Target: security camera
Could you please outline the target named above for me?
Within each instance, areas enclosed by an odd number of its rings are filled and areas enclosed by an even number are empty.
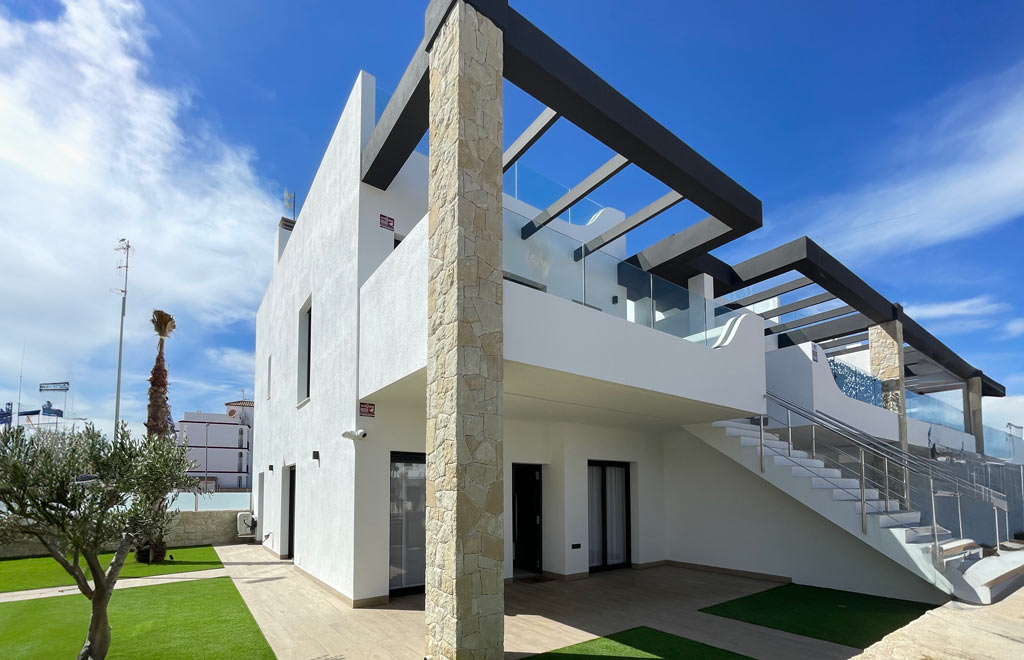
[[[363,439],[367,437],[367,431],[363,429],[358,429],[353,431],[351,430],[343,432],[342,435],[345,438],[354,440],[357,439]]]

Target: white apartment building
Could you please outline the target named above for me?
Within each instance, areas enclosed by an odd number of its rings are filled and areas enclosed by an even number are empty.
[[[717,260],[708,251],[761,226],[761,203],[501,2],[434,1],[428,10],[425,39],[379,118],[374,77],[359,73],[297,220],[279,224],[274,271],[256,318],[256,428],[260,436],[253,463],[258,540],[357,608],[415,590],[427,591],[427,650],[435,657],[455,657],[450,649],[475,648],[473,657],[500,657],[503,582],[529,572],[572,581],[600,571],[667,564],[785,577],[799,583],[930,602],[955,598],[985,604],[1017,587],[1024,557],[1008,552],[982,558],[979,543],[994,547],[1023,526],[1019,495],[977,477],[985,458],[981,397],[1004,395],[1005,389],[947,347],[806,237],[734,265]],[[545,199],[527,189],[521,158],[557,120],[571,122],[617,154],[584,180]],[[668,192],[640,210],[599,207],[586,197],[629,163],[665,183]],[[624,236],[632,229],[681,202],[709,217],[637,254],[628,254]],[[501,77],[538,99],[544,110],[522,134],[502,139]],[[955,423],[909,417],[907,399],[941,391],[961,392],[964,404]],[[868,356],[865,372],[850,376],[854,355]],[[430,156],[413,151],[429,126]]]
[[[239,400],[225,403],[225,413],[186,412],[178,424],[176,439],[179,445],[188,444],[188,458],[197,464],[188,474],[199,479],[201,489],[207,492],[244,491],[252,489],[253,421],[253,402],[249,400]]]

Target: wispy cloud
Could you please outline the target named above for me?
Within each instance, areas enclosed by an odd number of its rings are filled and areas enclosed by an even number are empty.
[[[905,312],[916,320],[943,319],[953,317],[977,317],[988,316],[1005,312],[1010,309],[1010,305],[1004,302],[995,300],[991,295],[986,294],[969,298],[951,301],[928,303],[913,303],[905,306]]]
[[[125,356],[127,368],[148,370],[156,344],[147,320],[153,308],[164,308],[177,316],[178,328],[200,344],[194,354],[169,357],[173,375],[201,368],[203,335],[233,323],[250,324],[270,270],[269,249],[277,204],[254,170],[254,153],[246,147],[227,143],[207,128],[186,132],[178,119],[191,100],[185,90],[162,88],[147,79],[149,30],[140,3],[134,0],[70,0],[57,19],[22,22],[0,11],[0,188],[4,254],[0,262],[0,296],[7,311],[0,327],[0,375],[17,374],[22,344],[27,343],[26,383],[77,372],[78,398],[85,408],[86,399],[107,404],[114,380],[119,302],[109,291],[119,286],[114,248],[119,238],[128,236],[135,247],[130,274]],[[167,351],[177,350],[173,336]],[[146,383],[127,383],[144,389]]]
[[[212,347],[203,350],[203,354],[208,361],[225,371],[237,375],[242,375],[252,379],[254,367],[254,352],[230,347]]]
[[[1024,318],[1017,318],[1008,322],[1004,327],[1004,338],[1016,338],[1024,335]]]
[[[906,120],[906,134],[900,142],[886,146],[873,155],[878,175],[854,188],[814,199],[800,200],[774,215],[823,243],[826,247],[849,261],[867,261],[893,254],[928,247],[971,235],[1024,216],[1024,100],[1024,61],[1004,71],[949,90]]]

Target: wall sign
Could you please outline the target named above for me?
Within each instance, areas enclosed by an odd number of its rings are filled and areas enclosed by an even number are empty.
[[[375,404],[371,403],[364,402],[360,402],[359,407],[359,415],[362,417],[375,417]]]
[[[395,222],[394,218],[387,216],[383,214],[380,214],[380,227],[394,232],[395,226]]]

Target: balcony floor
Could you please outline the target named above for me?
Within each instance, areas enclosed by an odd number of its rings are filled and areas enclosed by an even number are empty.
[[[643,625],[763,660],[787,660],[792,658],[843,659],[854,657],[860,650],[698,612],[699,608],[778,586],[774,582],[670,566],[646,569],[610,571],[579,581],[551,581],[533,584],[515,583],[506,585],[505,658],[520,658]],[[354,609],[295,569],[289,560],[276,560],[258,545],[218,547],[223,562],[275,653],[280,660],[354,658],[391,659],[422,658],[424,646],[423,595],[399,597],[382,607]]]

